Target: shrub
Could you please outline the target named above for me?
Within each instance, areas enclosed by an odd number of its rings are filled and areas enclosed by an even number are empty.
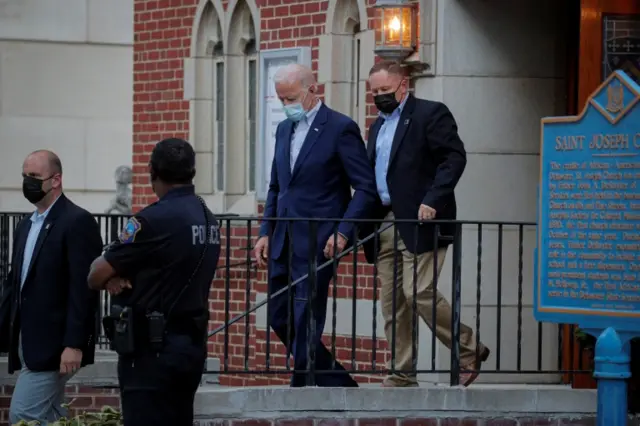
[[[98,412],[86,412],[77,415],[72,418],[62,418],[50,424],[50,426],[123,426],[121,415],[119,411],[109,406],[105,406]],[[40,423],[36,421],[29,422],[21,421],[13,426],[38,426]],[[64,404],[67,408],[71,404]]]

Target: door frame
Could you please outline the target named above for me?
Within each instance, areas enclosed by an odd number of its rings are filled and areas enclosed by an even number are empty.
[[[569,115],[578,115],[585,107],[588,99],[604,80],[603,71],[603,50],[604,44],[603,33],[604,23],[603,19],[605,15],[627,15],[640,14],[640,0],[580,0],[579,39],[577,66],[577,73],[575,62],[573,72],[570,58],[568,65],[568,85],[567,89],[568,101],[567,106]],[[575,326],[571,325],[563,325],[561,330],[562,336],[562,369],[566,371],[588,370],[593,359],[581,351],[580,343],[574,334]],[[596,388],[597,384],[590,373],[569,373],[563,375],[564,382],[571,384],[573,388]]]

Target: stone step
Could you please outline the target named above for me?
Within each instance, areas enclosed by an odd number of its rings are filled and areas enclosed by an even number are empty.
[[[469,387],[429,386],[417,388],[321,388],[249,387],[237,388],[205,385],[200,388],[196,396],[195,411],[198,419],[212,421],[223,419],[234,421],[289,419],[300,419],[301,424],[317,424],[319,419],[361,419],[400,418],[423,419],[445,418],[536,419],[553,419],[550,424],[563,424],[568,419],[586,421],[571,424],[592,425],[597,405],[595,390],[576,390],[560,385],[482,385]],[[486,424],[480,421],[476,424]]]
[[[205,371],[210,372],[220,372],[220,359],[217,357],[208,357],[206,364]],[[201,382],[202,385],[212,385],[219,384],[219,374],[205,373]]]

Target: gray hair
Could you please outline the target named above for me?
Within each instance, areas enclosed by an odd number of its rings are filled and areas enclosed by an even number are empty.
[[[299,64],[287,64],[278,69],[274,77],[275,84],[283,82],[291,83],[300,82],[303,88],[308,88],[316,83],[313,72],[309,67]]]

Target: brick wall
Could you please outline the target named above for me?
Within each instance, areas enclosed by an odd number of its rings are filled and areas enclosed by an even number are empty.
[[[183,99],[183,58],[190,56],[191,33],[198,0],[134,0],[134,59],[133,200],[134,208],[138,209],[156,200],[149,185],[147,166],[151,149],[156,142],[166,137],[188,138],[189,102]],[[328,1],[306,0],[257,0],[260,17],[261,49],[283,48],[297,46],[311,46],[313,66],[317,72],[318,50],[318,38],[324,31]],[[246,310],[246,301],[255,302],[256,291],[266,292],[265,271],[253,271],[241,266],[226,270],[222,266],[214,282],[211,296],[212,328],[225,322],[225,287],[229,286],[231,296],[229,306],[231,317]],[[263,369],[266,363],[266,333],[255,329],[255,318],[252,314],[247,327],[244,320],[229,328],[228,369]],[[337,335],[335,348],[340,360],[361,370],[381,369],[386,355],[384,336],[374,338],[356,338],[352,352],[352,338]],[[247,230],[245,225],[231,227],[231,249],[227,260],[233,266],[246,260],[247,237],[254,239],[258,229]],[[227,375],[222,378],[222,383],[232,385],[250,385],[284,383],[286,377],[269,375],[259,376]],[[359,265],[355,297],[373,299],[373,277],[371,268]],[[353,294],[353,281],[351,277],[351,258],[342,260],[337,288],[339,297],[350,298]],[[272,332],[270,339],[270,363],[272,369],[285,366],[283,347]],[[220,335],[211,340],[210,351],[216,356],[224,352],[224,337]],[[367,127],[373,120],[375,109],[369,94]],[[357,376],[361,382],[378,381],[379,376]],[[372,366],[371,349],[374,345],[377,349],[376,364]],[[369,8],[370,28],[375,9]],[[225,264],[225,252],[219,264]],[[370,6],[375,0],[367,0]],[[326,336],[330,344],[332,336]],[[246,355],[245,345],[250,349]]]
[[[183,59],[189,57],[193,23],[199,0],[134,0],[134,51],[133,154],[133,207],[138,209],[156,200],[149,183],[147,166],[151,150],[156,142],[167,137],[189,138],[189,102],[184,100],[183,83],[184,72]],[[312,67],[317,71],[319,36],[324,33],[328,0],[255,0],[260,13],[260,27],[261,49],[269,49],[306,46],[312,47]],[[368,106],[367,128],[377,115],[370,93],[367,98]],[[374,9],[369,6],[368,11],[370,28],[374,25]],[[229,1],[221,0],[225,10]],[[373,5],[376,0],[366,0],[368,5]]]
[[[120,404],[119,393],[117,389],[88,387],[72,385],[66,387],[66,394],[68,399],[71,403],[70,410],[70,415],[74,416],[83,412],[94,412],[99,411],[105,406],[110,406],[119,410]],[[9,425],[9,418],[8,414],[13,387],[8,385],[0,386],[0,426]]]

